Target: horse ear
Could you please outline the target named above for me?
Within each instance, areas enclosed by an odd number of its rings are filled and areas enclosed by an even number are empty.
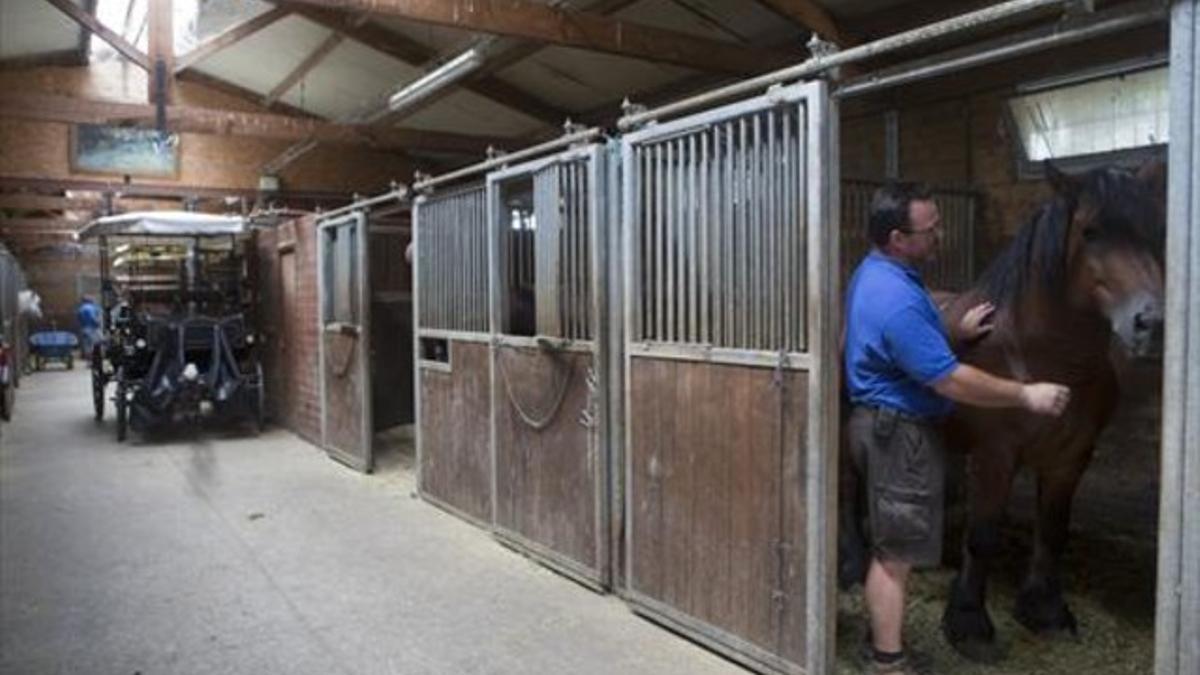
[[[1152,194],[1165,196],[1166,190],[1167,170],[1166,163],[1158,159],[1150,159],[1143,164],[1137,172],[1137,179],[1145,185],[1150,190]]]
[[[1045,160],[1043,164],[1046,178],[1056,194],[1065,198],[1073,200],[1077,197],[1080,190],[1080,185],[1077,179],[1061,171],[1049,160]]]

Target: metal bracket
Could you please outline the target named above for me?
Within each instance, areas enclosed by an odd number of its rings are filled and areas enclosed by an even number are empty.
[[[623,118],[647,112],[648,108],[646,105],[633,102],[626,96],[620,106]],[[636,128],[640,128],[654,123],[653,119],[637,126]]]

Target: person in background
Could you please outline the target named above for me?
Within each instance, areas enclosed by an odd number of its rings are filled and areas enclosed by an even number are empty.
[[[89,296],[84,295],[81,299],[76,312],[76,316],[81,336],[81,350],[83,358],[90,358],[95,344],[101,341],[102,335],[102,311],[98,304]]]
[[[907,580],[914,566],[933,566],[940,563],[943,519],[944,465],[943,442],[938,422],[949,414],[954,403],[977,406],[1024,408],[1039,414],[1060,416],[1070,399],[1070,389],[1054,383],[1023,383],[998,377],[957,360],[950,346],[983,337],[991,328],[992,305],[984,303],[968,311],[960,325],[946,328],[920,276],[919,267],[935,258],[940,241],[941,224],[938,208],[926,188],[910,183],[889,183],[873,195],[867,230],[872,249],[853,274],[846,296],[844,366],[851,411],[847,432],[849,452],[859,475],[865,477],[870,537],[870,561],[863,593],[871,624],[867,673],[905,675],[924,671],[903,648],[902,636]]]

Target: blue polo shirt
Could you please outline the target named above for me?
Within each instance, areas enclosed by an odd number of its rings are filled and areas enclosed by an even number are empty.
[[[925,288],[918,272],[909,265],[873,250],[860,264],[850,281],[846,299],[846,336],[844,359],[847,389],[852,403],[888,407],[922,418],[935,418],[949,414],[953,403],[933,391],[931,385],[950,374],[959,364],[951,349],[938,312]]]

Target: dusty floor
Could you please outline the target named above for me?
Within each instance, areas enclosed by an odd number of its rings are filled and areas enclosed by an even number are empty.
[[[590,592],[497,545],[487,534],[415,499],[403,454],[384,454],[378,475],[364,476],[345,469],[287,432],[273,430],[258,437],[216,432],[115,444],[111,411],[103,427],[93,424],[86,371],[40,373],[23,381],[13,421],[0,434],[0,673],[37,674],[280,673],[737,673],[739,668],[632,614],[619,600]]]

